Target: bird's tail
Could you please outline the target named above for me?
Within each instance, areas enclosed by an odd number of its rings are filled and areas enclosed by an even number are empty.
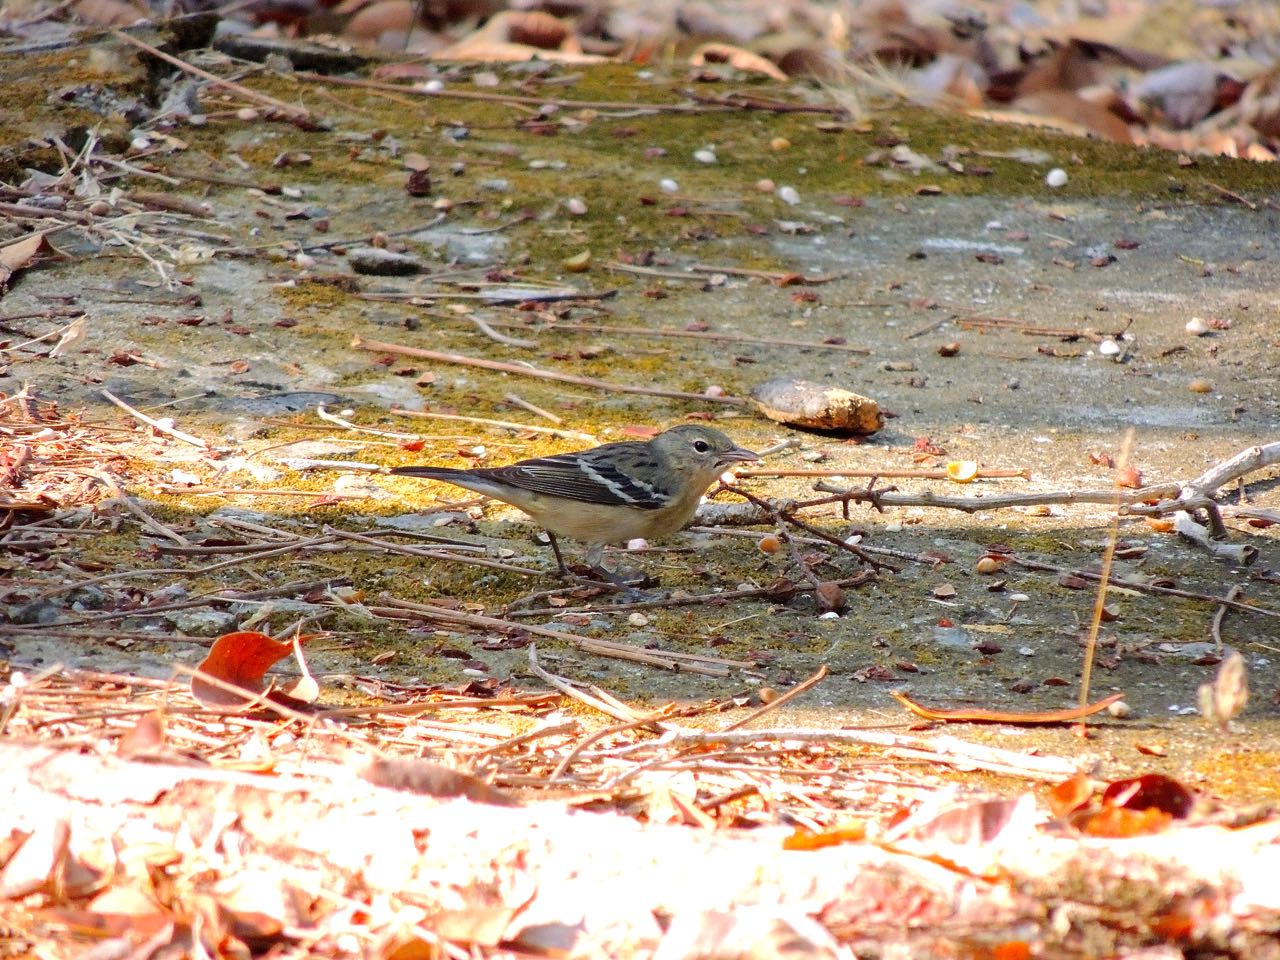
[[[458,468],[418,466],[408,466],[390,468],[389,473],[393,475],[409,476],[421,478],[451,481],[469,472]]]

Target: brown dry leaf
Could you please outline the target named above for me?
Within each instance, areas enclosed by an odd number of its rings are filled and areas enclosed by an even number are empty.
[[[903,825],[905,832],[916,839],[927,840],[940,840],[953,844],[987,844],[993,842],[1009,825],[1020,811],[1026,813],[1035,803],[1029,795],[1016,798],[992,798],[945,810],[929,819],[919,823],[907,823]]]
[[[120,0],[79,0],[72,8],[77,19],[92,24],[103,26],[127,27],[152,15],[143,5],[137,5]]]
[[[759,73],[779,81],[786,81],[789,77],[772,62],[764,57],[743,48],[725,43],[705,43],[694,50],[689,59],[691,66],[700,67],[709,64],[727,64],[737,70]]]
[[[0,293],[6,291],[13,275],[19,271],[27,268],[44,256],[63,256],[48,239],[47,232],[38,232],[0,247]]]
[[[375,3],[361,4],[358,11],[347,24],[342,35],[347,39],[359,42],[375,43],[386,33],[407,33],[414,24],[414,6],[409,0],[379,0]]]
[[[1106,108],[1068,91],[1043,90],[1017,98],[1012,105],[1014,109],[1030,115],[1047,119],[1052,124],[1081,135],[1091,134],[1116,143],[1133,143],[1133,136],[1128,126],[1122,119]]]
[[[278,642],[262,633],[251,631],[241,631],[220,636],[214,643],[209,653],[198,669],[203,673],[246,691],[248,695],[239,695],[214,684],[199,676],[192,677],[191,692],[203,706],[240,706],[266,691],[265,670],[294,650],[292,644]]]
[[[1050,789],[1046,799],[1051,810],[1055,816],[1063,817],[1085,806],[1091,798],[1096,788],[1097,784],[1082,772],[1056,785]]]
[[[43,890],[59,887],[65,872],[70,835],[70,823],[63,818],[42,827],[27,837],[0,873],[0,899],[18,899]]]
[[[123,734],[117,742],[116,751],[122,757],[129,758],[148,755],[153,756],[163,751],[166,743],[164,716],[159,709],[140,718],[135,725]]]
[[[1194,804],[1194,797],[1186,787],[1176,780],[1161,774],[1148,774],[1135,778],[1116,781],[1107,786],[1102,797],[1104,803],[1133,810],[1157,809],[1175,818],[1184,819],[1189,815]]]
[[[458,42],[435,53],[432,58],[440,60],[476,60],[506,62],[530,60],[534,58],[571,63],[609,63],[609,57],[584,54],[570,26],[549,14],[539,11],[503,11],[492,18],[482,27]]]
[[[362,778],[378,786],[440,798],[463,797],[476,802],[508,807],[520,805],[513,798],[476,777],[437,764],[415,759],[376,759],[361,771]]]

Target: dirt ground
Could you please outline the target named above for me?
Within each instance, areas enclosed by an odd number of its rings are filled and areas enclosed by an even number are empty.
[[[421,97],[303,82],[286,73],[251,72],[245,83],[324,115],[328,129],[307,132],[231,103],[203,126],[178,126],[121,168],[90,164],[78,173],[113,210],[94,227],[50,236],[64,255],[14,278],[0,319],[10,343],[55,333],[42,347],[6,351],[0,389],[12,395],[24,384],[65,413],[132,428],[102,389],[218,447],[218,460],[176,442],[140,470],[132,492],[169,525],[208,535],[207,517],[234,516],[295,533],[411,527],[483,544],[512,563],[552,569],[516,512],[492,504],[477,524],[447,510],[448,490],[385,477],[294,469],[298,457],[459,464],[458,450],[483,445],[487,465],[583,443],[389,415],[393,405],[549,425],[503,400],[512,391],[602,440],[705,412],[744,446],[795,442],[766,466],[875,471],[921,466],[920,437],[939,449],[925,466],[956,460],[1029,471],[1031,478],[958,485],[892,480],[899,489],[947,493],[1110,490],[1114,473],[1089,455],[1118,454],[1126,428],[1135,428],[1132,457],[1148,484],[1187,480],[1248,446],[1280,439],[1278,215],[1249,164],[1106,147],[1066,136],[896,108],[833,126],[830,115],[758,111],[646,114],[626,102],[671,96],[680,72],[518,66],[450,69],[445,89],[527,94],[618,104],[575,109]],[[640,618],[606,609],[567,621],[575,606],[530,622],[656,647],[753,662],[726,678],[664,672],[543,643],[544,663],[639,704],[786,687],[826,664],[830,678],[781,712],[781,722],[815,726],[906,723],[888,688],[935,706],[1052,709],[1074,703],[1094,591],[1061,587],[1055,574],[1008,567],[997,577],[977,575],[974,564],[994,545],[1061,567],[1088,569],[1100,560],[1113,511],[1103,504],[967,513],[925,507],[810,511],[811,522],[874,547],[944,556],[943,565],[905,561],[851,592],[846,613],[823,619],[808,599],[653,609]],[[1223,643],[1246,654],[1254,696],[1229,735],[1195,716],[1196,690],[1218,663],[1208,602],[1119,591],[1094,676],[1093,698],[1123,690],[1130,717],[1104,720],[1085,747],[1066,732],[970,727],[966,736],[1068,755],[1089,749],[1112,775],[1152,768],[1139,746],[1160,746],[1159,768],[1229,796],[1259,798],[1278,789],[1255,774],[1274,762],[1280,620],[1232,611],[1222,624]],[[741,395],[771,376],[795,375],[869,394],[893,415],[881,433],[860,442],[790,430],[744,408],[607,393],[351,348],[352,335],[639,384]],[[289,565],[260,561],[189,579],[189,590],[283,583],[301,572],[347,581],[365,597],[453,598],[502,616],[553,579],[330,551]],[[57,174],[48,139],[93,123],[113,150],[128,131],[118,106],[150,91],[131,51],[115,50],[107,67],[87,70],[83,50],[0,64],[9,81],[63,76],[76,96],[38,97],[3,145],[8,182],[32,166]],[[487,649],[477,633],[413,632],[341,615],[318,616],[337,639],[312,657],[316,672],[450,683],[481,676],[531,683],[525,649]],[[1180,588],[1220,597],[1238,583],[1251,603],[1280,610],[1276,533],[1233,523],[1232,537],[1258,548],[1253,565],[1238,569],[1136,517],[1122,521],[1120,574],[1170,578]],[[676,551],[625,557],[659,579],[650,597],[769,583],[789,561],[760,553],[753,540],[700,532],[672,539]],[[121,644],[0,626],[0,641],[16,666],[65,663],[166,676],[171,660],[195,661],[200,647]],[[807,339],[813,348],[500,328],[534,346],[497,344],[469,320],[541,322],[563,320]],[[345,251],[374,236],[426,267],[413,277],[355,274]],[[77,547],[108,570],[174,562],[147,557],[135,526]],[[520,310],[491,300],[517,280],[568,286],[593,296]],[[181,633],[208,637],[236,626],[248,607],[165,620]],[[429,436],[420,448],[347,431],[316,416],[318,404],[365,427]],[[313,491],[317,497],[183,494],[188,484]],[[809,479],[764,479],[748,486],[769,499],[812,496]],[[1241,502],[1277,509],[1275,469],[1249,479]],[[55,310],[84,310],[84,337],[51,356],[46,348],[69,321]],[[430,165],[430,195],[406,195],[406,153]],[[932,161],[917,172],[882,155],[903,143]],[[852,576],[857,559],[828,550],[823,576]],[[792,285],[733,273],[738,267],[821,279]],[[796,204],[757,187],[762,178],[796,189]],[[946,155],[990,175],[958,174],[938,165]],[[284,603],[266,621],[278,630],[299,614]],[[1044,184],[1052,167],[1068,171],[1065,187]],[[1193,316],[1210,324],[1205,337],[1186,331]],[[822,349],[834,337],[867,353]],[[815,99],[815,90],[750,90]],[[419,306],[369,295],[416,294]],[[27,596],[11,585],[8,615]],[[585,271],[564,263],[590,250]],[[140,614],[121,629],[157,625]],[[195,179],[212,172],[241,186]],[[326,503],[329,492],[368,496]],[[58,621],[76,612],[63,595]],[[178,211],[175,197],[208,211]]]

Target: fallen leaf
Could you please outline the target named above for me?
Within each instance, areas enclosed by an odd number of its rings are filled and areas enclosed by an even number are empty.
[[[0,247],[0,294],[6,291],[14,274],[29,267],[42,257],[63,256],[49,241],[46,232],[38,232]]]
[[[292,651],[292,644],[277,642],[267,635],[253,631],[241,631],[224,635],[218,638],[198,668],[201,673],[244,691],[242,695],[215,684],[201,676],[193,677],[191,683],[192,694],[204,707],[239,706],[266,693],[265,673],[267,669]]]

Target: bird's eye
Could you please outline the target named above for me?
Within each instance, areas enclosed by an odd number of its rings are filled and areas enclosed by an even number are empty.
[[[697,440],[693,442],[693,449],[699,453],[705,453],[710,450],[710,446],[705,440]]]

